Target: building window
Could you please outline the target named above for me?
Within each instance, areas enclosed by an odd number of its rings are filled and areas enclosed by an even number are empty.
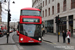
[[[52,6],[52,16],[54,13],[54,6]]]
[[[47,0],[46,1],[45,5],[47,5]]]
[[[64,0],[63,5],[63,11],[66,11],[66,0]]]
[[[38,2],[38,0],[35,1]]]
[[[47,16],[47,8],[45,11],[45,16]]]
[[[44,16],[44,10],[43,12],[43,18]]]
[[[54,0],[51,1],[53,2]]]
[[[48,8],[48,14],[50,17],[50,8]]]
[[[43,8],[44,6],[44,0],[43,2]]]
[[[50,2],[50,0],[49,0],[49,4]]]
[[[38,0],[37,1],[38,3]]]
[[[57,13],[61,12],[60,11],[60,4],[58,2],[57,7]]]
[[[71,0],[71,9],[75,8],[75,0]]]

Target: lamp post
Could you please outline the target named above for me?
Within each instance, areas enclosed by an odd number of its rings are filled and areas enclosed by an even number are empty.
[[[8,15],[7,26],[7,44],[8,42],[9,34],[9,30],[10,26],[9,28],[10,25],[9,24],[11,20],[10,8],[10,0],[8,0]],[[13,3],[15,3],[14,0]]]
[[[7,27],[7,42],[8,44],[9,32],[9,21],[10,23],[9,19],[10,15],[9,17],[10,11],[10,0],[8,2],[8,16]]]

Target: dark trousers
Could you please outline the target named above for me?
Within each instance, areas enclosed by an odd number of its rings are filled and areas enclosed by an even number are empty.
[[[64,36],[63,39],[63,43],[67,42],[66,41]]]
[[[68,38],[68,43],[70,43],[70,38]]]
[[[44,30],[42,33],[42,37],[45,33],[45,32]]]

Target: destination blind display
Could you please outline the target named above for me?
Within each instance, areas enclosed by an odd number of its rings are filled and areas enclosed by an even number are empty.
[[[23,18],[23,22],[39,22],[39,19],[35,19],[27,18]]]

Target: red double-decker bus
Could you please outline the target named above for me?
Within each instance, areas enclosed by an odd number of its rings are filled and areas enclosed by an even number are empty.
[[[40,12],[40,9],[34,8],[23,8],[22,10],[21,8],[20,15],[20,20],[18,26],[19,39],[19,43],[41,43],[42,41],[41,29],[42,19]]]

